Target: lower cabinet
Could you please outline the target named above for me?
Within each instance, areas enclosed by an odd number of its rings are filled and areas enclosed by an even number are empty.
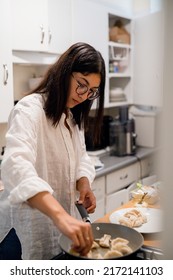
[[[142,159],[139,164],[140,164],[139,169],[140,167],[140,177],[143,178],[149,175],[149,174],[154,172],[154,166],[153,157],[147,157],[143,159]]]
[[[97,201],[96,208],[95,212],[91,214],[90,215],[91,222],[93,222],[100,218],[104,216],[106,212],[105,211],[105,200],[104,198],[101,200]]]
[[[127,191],[126,189],[122,189],[122,190],[116,192],[112,194],[106,196],[106,203],[105,201],[106,208],[105,206],[106,213],[110,212],[119,207],[123,205],[123,204],[128,202],[128,198]]]
[[[95,179],[92,185],[92,189],[96,197],[97,206],[95,211],[93,214],[89,214],[92,222],[102,217],[107,213],[112,211],[125,203],[129,201],[129,197],[130,189],[128,188],[131,184],[135,183],[140,179],[150,175],[151,167],[152,162],[150,157],[146,157],[136,162],[107,174],[104,175]]]
[[[105,214],[105,176],[101,176],[103,177],[96,178],[93,183],[92,185],[92,189],[96,198],[96,208],[94,213],[92,214],[90,214],[91,222],[92,222],[98,219],[99,218],[103,217]]]
[[[137,179],[138,177],[138,164],[137,162],[128,166],[117,170],[107,175],[106,176],[106,193],[109,194],[119,190],[127,186]]]

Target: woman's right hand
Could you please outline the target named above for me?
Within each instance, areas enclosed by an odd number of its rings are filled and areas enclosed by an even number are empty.
[[[88,253],[91,248],[94,238],[93,240],[93,236],[92,229],[90,223],[84,222],[80,220],[78,220],[68,214],[69,213],[64,212],[61,216],[59,219],[59,216],[57,220],[55,216],[54,222],[60,231],[70,239],[72,240],[72,248],[77,252],[84,256]]]
[[[49,217],[50,217],[59,230],[70,239],[72,240],[72,244],[73,248],[74,249],[82,255],[86,255],[89,251],[92,245],[93,241],[93,237],[91,225],[89,223],[78,220],[68,214],[60,204],[49,192],[45,191],[37,194],[29,199],[28,200],[29,205],[32,207],[36,208]]]

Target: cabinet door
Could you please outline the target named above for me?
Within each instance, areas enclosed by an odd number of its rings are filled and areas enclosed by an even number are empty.
[[[94,213],[92,214],[90,214],[91,221],[93,222],[97,219],[103,217],[105,214],[105,176],[103,176],[95,179],[92,185],[92,189],[94,194],[96,198],[96,208]]]
[[[139,168],[139,178],[142,178],[150,175],[153,171],[154,165],[154,161],[152,157],[148,157],[146,158],[145,158],[140,161]]]
[[[138,177],[138,163],[134,163],[134,164],[118,170],[107,175],[106,178],[106,193],[109,194],[121,189],[127,186],[137,179]]]
[[[7,0],[1,0],[0,15],[0,35],[1,39],[0,48],[0,122],[7,122],[10,111],[12,109],[13,105],[13,85],[12,66],[12,55],[10,45],[10,40],[9,35],[11,34],[10,31],[9,25],[10,19],[10,10],[9,1]]]
[[[163,12],[160,11],[135,20],[135,24],[134,43],[135,41],[134,50],[134,103],[138,105],[157,106],[162,106],[162,102],[163,94],[162,90],[163,86],[163,45],[164,41],[163,24]]]
[[[88,43],[94,47],[99,51],[100,51],[105,61],[106,66],[107,68],[108,62],[107,64],[108,59],[107,42],[107,33],[108,27],[107,12],[105,7],[93,1],[89,0],[72,0],[72,43],[81,42]],[[108,100],[107,84],[106,82],[105,106],[107,106]],[[95,100],[93,103],[92,109],[96,108],[97,101]]]
[[[33,51],[43,51],[47,49],[46,39],[47,33],[47,0],[29,0],[31,1],[23,0],[11,0],[11,10],[13,11],[12,16],[12,28],[13,32],[11,33],[12,37],[12,49],[16,50]]]
[[[68,49],[71,44],[71,0],[48,0],[48,49],[50,52],[62,54],[66,49]]]
[[[91,223],[92,222],[93,222],[102,217],[105,215],[105,200],[103,199],[97,202],[97,206],[94,213],[90,214]]]
[[[79,41],[89,43],[101,52],[104,58],[106,57],[107,59],[107,27],[108,29],[107,16],[106,10],[102,5],[95,3],[93,2],[95,1],[77,0],[72,0],[72,40],[74,43]]]
[[[106,199],[106,213],[110,212],[126,203],[127,201],[128,203],[128,196],[127,191],[128,190],[124,189],[107,196]]]
[[[96,178],[93,183],[92,185],[92,189],[97,201],[102,200],[105,196],[105,176],[97,178]]]

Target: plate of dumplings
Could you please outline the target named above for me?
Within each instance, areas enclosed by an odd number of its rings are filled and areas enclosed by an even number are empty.
[[[110,215],[109,219],[111,223],[120,224],[129,227],[133,228],[139,232],[142,233],[155,233],[162,232],[162,219],[163,213],[162,215],[162,210],[158,209],[150,208],[140,208],[140,210],[136,208],[124,208],[114,212]]]

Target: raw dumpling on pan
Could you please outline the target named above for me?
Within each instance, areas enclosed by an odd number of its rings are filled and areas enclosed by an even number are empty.
[[[119,251],[117,250],[110,250],[107,252],[106,253],[104,256],[104,259],[112,258],[116,257],[120,257],[124,255]]]

